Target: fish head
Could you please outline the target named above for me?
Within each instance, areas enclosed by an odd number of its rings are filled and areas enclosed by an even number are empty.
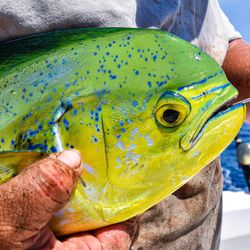
[[[129,181],[133,177],[138,180],[138,174],[146,173],[145,168],[152,170],[151,177],[158,165],[164,171],[162,167],[166,165],[166,171],[168,175],[171,163],[175,169],[179,164],[181,169],[186,169],[185,164],[197,160],[197,165],[204,166],[210,162],[221,153],[232,139],[244,120],[245,106],[240,104],[227,108],[229,104],[237,95],[237,91],[228,80],[219,65],[211,58],[197,48],[173,36],[168,36],[166,40],[166,34],[159,33],[157,36],[158,42],[165,49],[164,53],[158,52],[156,62],[152,59],[154,55],[152,46],[148,53],[148,43],[154,43],[153,39],[143,46],[135,52],[138,57],[121,72],[125,77],[118,76],[125,81],[118,80],[112,87],[109,93],[102,99],[105,104],[101,114],[103,133],[105,140],[105,146],[108,157],[107,163],[110,173],[120,172],[124,179],[127,173]],[[143,58],[151,58],[151,63],[140,63],[139,54],[143,54]],[[118,179],[115,173],[114,182]],[[171,49],[173,45],[178,49]],[[198,162],[203,159],[201,163]]]

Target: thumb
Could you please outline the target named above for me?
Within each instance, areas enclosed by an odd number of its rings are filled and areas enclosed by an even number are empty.
[[[81,158],[79,153],[73,150],[69,150],[58,154],[53,154],[49,157],[33,164],[24,170],[17,176],[8,182],[0,186],[0,223],[2,228],[0,232],[0,238],[5,238],[1,233],[6,233],[7,238],[13,238],[18,241],[22,241],[31,237],[41,230],[48,222],[51,218],[53,213],[64,206],[70,198],[72,192],[81,173]]]

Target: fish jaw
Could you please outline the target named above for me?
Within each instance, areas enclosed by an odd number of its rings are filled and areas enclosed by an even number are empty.
[[[190,139],[190,136],[183,136],[181,140],[180,141],[180,147],[185,151],[191,150],[199,141],[203,136],[204,134],[212,132],[206,127],[211,127],[211,130],[216,130],[220,129],[221,131],[221,135],[223,135],[224,131],[218,122],[218,121],[222,123],[225,127],[227,130],[227,127],[224,122],[223,119],[224,117],[230,125],[234,128],[235,128],[239,126],[238,132],[242,125],[245,118],[246,112],[246,108],[244,104],[240,103],[227,108],[225,107],[227,106],[223,106],[217,111],[213,113],[205,122],[201,123],[196,132],[194,136]],[[231,124],[233,120],[233,117],[235,117],[235,123],[237,124]],[[232,115],[232,119],[228,118],[228,115]],[[235,138],[236,134],[235,135],[232,139],[232,140]],[[232,131],[232,134],[234,134],[234,131]],[[233,113],[236,112],[236,114]],[[238,114],[237,116],[235,115]]]
[[[214,158],[220,155],[236,136],[240,129],[245,119],[246,113],[246,104],[238,103],[223,111],[218,113],[214,116],[213,116],[208,120],[198,136],[199,138],[193,147],[194,151],[197,147],[201,151],[206,150],[208,153],[208,155],[213,155],[213,159]],[[210,162],[206,163],[208,158],[205,154],[198,159],[202,162],[201,163],[207,164]],[[202,137],[202,140],[199,139]]]

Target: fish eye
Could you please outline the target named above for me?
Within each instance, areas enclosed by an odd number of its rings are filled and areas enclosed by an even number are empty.
[[[171,109],[166,109],[168,110],[165,110],[163,114],[163,119],[166,120],[164,121],[168,123],[172,123],[176,122],[179,116],[179,112],[175,110]]]
[[[187,115],[187,111],[185,107],[179,104],[166,104],[161,106],[156,110],[155,115],[155,116],[157,120],[162,126],[167,127],[173,127],[177,126],[184,121]]]
[[[191,106],[186,98],[172,91],[165,91],[161,96],[156,105],[156,107],[154,113],[157,124],[167,128],[170,128],[175,127],[179,125],[186,119],[189,114],[191,110]]]

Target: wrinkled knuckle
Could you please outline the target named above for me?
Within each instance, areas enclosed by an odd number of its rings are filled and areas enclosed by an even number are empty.
[[[32,221],[28,218],[31,212],[31,208],[29,200],[29,196],[28,194],[29,190],[22,187],[16,183],[12,183],[11,185],[5,185],[6,188],[0,191],[0,239],[6,239],[18,241],[19,240],[19,236],[23,234],[32,223]],[[13,186],[12,184],[17,184]]]
[[[69,168],[65,165],[54,159],[47,158],[31,166],[32,170],[27,174],[26,178],[29,185],[29,190],[28,194],[33,203],[39,204],[35,206],[42,206],[46,207],[47,212],[53,212],[57,209],[61,208],[70,198],[72,192],[76,184],[74,171]],[[43,200],[44,206],[39,200]]]

